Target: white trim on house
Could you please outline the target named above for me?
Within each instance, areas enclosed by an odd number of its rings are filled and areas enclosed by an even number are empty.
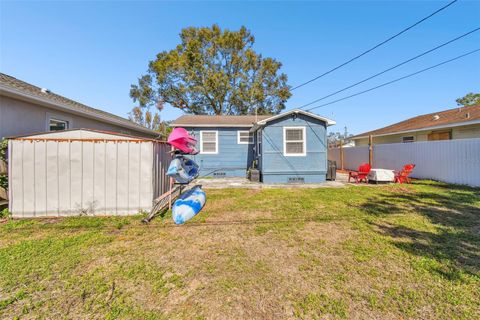
[[[291,126],[287,127],[283,127],[283,155],[291,157],[292,156],[306,156],[307,143],[306,142],[306,127],[304,126]],[[302,142],[303,144],[303,152],[301,153],[287,153],[287,149],[286,147],[287,143],[286,138],[286,131],[290,129],[297,129],[295,130],[301,129],[302,131],[302,140],[292,140],[287,142]]]
[[[0,94],[33,103],[39,104],[46,107],[68,112],[74,114],[80,115],[85,117],[112,124],[139,132],[142,132],[154,135],[158,135],[158,133],[150,129],[139,126],[134,123],[129,124],[128,119],[124,119],[124,121],[105,115],[86,110],[84,111],[67,105],[63,103],[53,101],[50,99],[30,94],[21,90],[14,89],[1,83],[0,84]]]
[[[289,115],[292,114],[302,114],[321,121],[325,122],[327,126],[335,125],[336,123],[335,121],[315,114],[310,112],[305,111],[300,109],[294,109],[287,112],[279,114],[263,120],[257,122],[256,124],[259,125],[264,125],[269,122]]]
[[[209,128],[215,127],[232,128],[238,128],[236,127],[243,128],[250,128],[254,125],[252,124],[194,124],[180,123],[174,124],[176,123],[173,123],[168,126],[173,127],[190,127]]]
[[[394,132],[381,134],[375,134],[371,136],[373,137],[377,137],[393,135],[416,132],[433,130],[442,129],[446,129],[455,127],[471,125],[476,124],[480,124],[480,120],[473,120],[471,121],[461,122],[443,125],[428,127],[424,127],[416,129],[401,131]],[[355,140],[360,139],[367,138],[370,136],[367,135],[363,136],[355,136],[350,138],[350,139]]]
[[[251,135],[249,130],[238,130],[237,133],[237,144],[253,144],[254,142],[253,134],[252,133]],[[241,136],[242,132],[244,135],[245,133],[248,134],[248,142],[242,142],[241,140]]]
[[[218,142],[218,131],[216,130],[201,130],[200,133],[200,154],[218,154],[219,149]],[[208,132],[209,133],[215,133],[215,152],[208,151],[204,151],[203,148],[203,134]],[[214,142],[212,141],[207,141],[210,142]]]
[[[258,157],[261,157],[262,138],[263,132],[262,134],[262,130],[257,130],[256,133],[257,137],[257,141],[256,148],[257,148],[256,153]]]

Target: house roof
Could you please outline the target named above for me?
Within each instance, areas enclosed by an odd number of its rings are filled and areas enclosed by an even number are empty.
[[[475,106],[459,107],[443,111],[426,114],[414,117],[388,126],[356,135],[351,138],[355,139],[367,137],[370,135],[375,136],[389,135],[401,133],[412,132],[422,130],[447,128],[462,125],[480,123],[480,105]]]
[[[261,126],[271,121],[294,113],[298,114],[299,113],[324,121],[329,125],[335,124],[335,121],[317,115],[309,112],[297,109],[296,109],[276,115],[217,115],[213,116],[207,115],[184,115],[175,120],[171,125],[174,127],[184,126],[191,127],[245,127],[249,128],[255,126]]]
[[[271,117],[271,115],[257,115],[259,116],[251,115],[196,115],[182,115],[170,124],[170,126],[177,127],[181,126],[198,127],[213,127],[211,126],[220,127],[252,127],[256,120],[262,120]]]
[[[154,135],[157,135],[158,133],[124,118],[101,110],[90,107],[75,101],[23,81],[3,73],[0,73],[0,93],[3,95],[11,96],[43,105],[57,109],[61,109],[65,111],[78,114],[99,120],[99,121],[106,122],[130,129]]]
[[[287,112],[282,113],[277,115],[271,116],[268,118],[258,121],[257,125],[263,125],[267,123],[276,119],[284,117],[291,114],[301,114],[323,121],[329,126],[336,124],[336,122],[335,121],[313,113],[299,109],[294,109]]]

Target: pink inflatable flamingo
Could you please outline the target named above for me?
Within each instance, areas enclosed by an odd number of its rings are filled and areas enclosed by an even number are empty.
[[[179,127],[180,128],[174,128],[168,137],[167,141],[170,145],[186,154],[197,154],[198,150],[195,148],[197,141],[194,137],[190,136],[187,130]]]

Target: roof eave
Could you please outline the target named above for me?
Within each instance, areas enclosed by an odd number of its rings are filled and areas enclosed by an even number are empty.
[[[253,126],[253,124],[248,125],[234,124],[175,124],[173,123],[168,126],[173,127],[217,127],[227,127],[225,128],[232,127],[236,127],[249,128]]]
[[[20,90],[14,89],[10,87],[0,83],[0,94],[11,97],[20,99],[26,101],[37,103],[42,105],[48,107],[61,110],[80,115],[90,118],[117,125],[121,127],[125,127],[134,130],[146,133],[153,135],[158,135],[158,132],[136,125],[132,121],[132,124],[125,123],[121,121],[109,117],[82,111],[61,103],[59,103],[34,95],[25,92]],[[126,118],[125,121],[129,121]]]
[[[250,131],[254,131],[258,129],[258,127],[264,126],[268,122],[287,116],[294,113],[297,114],[302,114],[313,118],[325,122],[327,127],[337,124],[335,121],[312,113],[302,110],[298,109],[294,109],[287,112],[276,115],[270,117],[256,122],[251,124],[213,124],[190,124],[174,123],[170,124],[170,127],[232,127],[251,128]]]
[[[389,133],[379,134],[372,134],[372,137],[376,137],[393,135],[421,131],[434,130],[438,129],[442,129],[461,126],[477,124],[480,124],[480,119],[476,119],[476,120],[467,121],[437,126],[429,127],[424,127],[416,129],[406,130],[393,132]],[[354,136],[350,138],[354,140],[359,139],[367,138],[370,136],[368,135],[364,135],[360,136]]]
[[[325,122],[327,126],[331,126],[337,124],[334,120],[317,115],[303,110],[298,109],[294,109],[287,112],[272,116],[272,117],[259,121],[256,123],[260,126],[262,126],[269,122],[289,115],[294,113],[297,114],[302,114]]]

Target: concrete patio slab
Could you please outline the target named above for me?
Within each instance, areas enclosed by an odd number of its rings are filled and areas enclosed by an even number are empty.
[[[238,188],[260,189],[265,188],[339,188],[344,187],[347,183],[348,175],[341,173],[337,173],[337,181],[327,181],[323,183],[319,184],[268,184],[256,182],[252,182],[245,178],[234,177],[230,178],[202,178],[195,180],[195,184],[201,184],[204,188],[211,189]]]

